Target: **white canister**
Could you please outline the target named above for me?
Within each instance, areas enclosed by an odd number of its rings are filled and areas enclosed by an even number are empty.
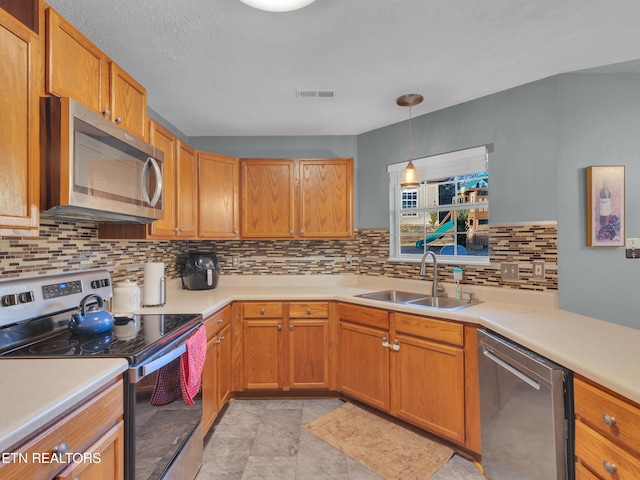
[[[131,313],[140,309],[140,290],[135,282],[126,280],[115,284],[113,291],[113,302],[112,311],[115,313]]]

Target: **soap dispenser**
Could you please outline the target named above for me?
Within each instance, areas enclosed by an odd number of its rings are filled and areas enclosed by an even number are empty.
[[[454,280],[456,281],[456,299],[460,300],[461,299],[461,295],[460,282],[462,280],[463,272],[461,268],[456,267],[453,271]]]

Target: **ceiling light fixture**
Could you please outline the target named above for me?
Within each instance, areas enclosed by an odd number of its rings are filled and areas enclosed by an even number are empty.
[[[276,12],[286,12],[300,9],[312,4],[315,0],[239,0],[243,3],[251,7],[265,11]]]
[[[420,180],[418,172],[412,162],[412,121],[411,108],[415,105],[420,104],[424,98],[421,94],[407,94],[397,98],[396,102],[398,106],[409,107],[409,161],[402,175],[400,183],[400,188],[418,188],[420,184]]]

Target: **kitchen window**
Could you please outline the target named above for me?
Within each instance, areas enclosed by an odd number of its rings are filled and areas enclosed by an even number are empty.
[[[387,166],[390,179],[390,258],[397,260],[419,260],[427,249],[433,251],[442,261],[465,264],[489,264],[489,195],[488,148],[483,146],[414,160],[413,162],[419,173],[421,181],[419,188],[401,189],[399,184],[406,162]]]

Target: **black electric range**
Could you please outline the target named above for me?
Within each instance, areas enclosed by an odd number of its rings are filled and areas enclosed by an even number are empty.
[[[129,317],[115,317],[115,324],[111,330],[103,334],[81,335],[73,334],[68,328],[68,322],[84,295],[95,294],[107,298],[111,297],[111,282],[109,272],[104,269],[20,279],[0,282],[0,356],[32,358],[91,356],[125,358],[133,365],[138,364],[191,332],[201,324],[201,314],[135,314]]]

